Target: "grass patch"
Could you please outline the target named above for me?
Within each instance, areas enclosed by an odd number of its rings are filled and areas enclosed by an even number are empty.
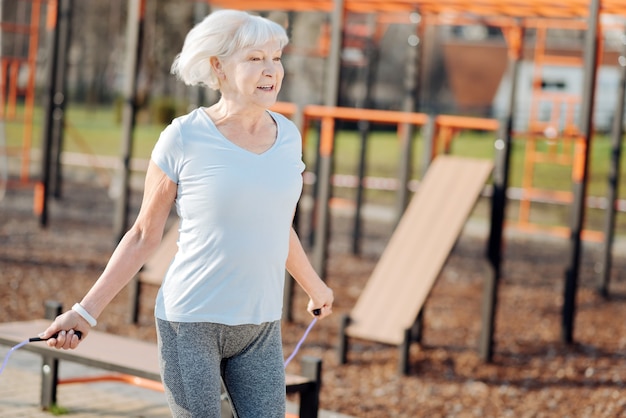
[[[62,407],[56,404],[52,404],[48,410],[48,412],[54,416],[57,416],[68,415],[70,412],[68,408]]]
[[[100,155],[115,156],[120,154],[122,137],[122,126],[114,106],[104,107],[70,106],[67,111],[64,150]],[[369,135],[366,143],[365,176],[391,178],[398,178],[401,155],[400,141],[395,131],[387,130],[374,130]],[[611,138],[606,135],[595,135],[590,152],[588,195],[603,197],[607,195],[609,166],[611,151]],[[359,158],[362,141],[359,132],[352,130],[343,130],[336,133],[334,171],[339,174],[357,175],[359,171]],[[451,145],[450,152],[455,155],[493,160],[495,133],[467,131],[456,136]],[[545,190],[572,192],[571,165],[543,162],[535,164],[532,176],[533,187]],[[151,123],[152,118],[139,114],[134,133],[133,157],[147,159],[165,124],[161,123]],[[521,137],[514,139],[511,156],[510,186],[520,188],[524,183],[526,140]],[[11,148],[21,148],[24,138],[23,109],[18,109],[17,121],[7,121],[5,125],[7,145]],[[419,129],[413,140],[411,159],[413,170],[410,177],[415,180],[421,178],[423,161],[424,140]],[[304,159],[309,170],[314,170],[317,152],[318,132],[313,128],[305,134]],[[569,205],[553,205],[549,210],[537,206],[537,210],[551,214],[543,221],[551,224],[569,224]],[[397,198],[394,191],[366,190],[365,201],[383,204],[393,204]],[[34,121],[32,129],[32,149],[40,148],[43,112],[37,110],[34,114]],[[571,156],[573,152],[572,147],[555,147],[547,141],[537,141],[536,149],[546,154],[551,151]],[[588,222],[596,229],[601,229],[605,211],[595,209],[588,212]],[[334,195],[351,199],[356,195],[353,189],[335,188]],[[619,196],[626,197],[626,181],[621,181]],[[618,230],[626,225],[623,214],[618,214]],[[626,159],[623,159],[621,170],[626,174]]]

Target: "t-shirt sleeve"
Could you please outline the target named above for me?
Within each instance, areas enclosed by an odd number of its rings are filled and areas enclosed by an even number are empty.
[[[152,151],[151,159],[173,182],[178,183],[180,170],[180,165],[183,160],[183,154],[181,136],[180,131],[176,123],[172,123],[165,128],[161,133]]]

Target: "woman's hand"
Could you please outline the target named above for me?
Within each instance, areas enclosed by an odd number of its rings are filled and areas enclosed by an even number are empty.
[[[333,291],[328,286],[324,286],[322,290],[311,296],[308,304],[307,309],[310,313],[320,319],[322,319],[332,314],[332,307],[334,299]],[[313,312],[319,309],[319,315],[317,312]]]
[[[47,339],[46,343],[50,348],[65,349],[75,349],[79,344],[87,335],[91,327],[86,320],[73,310],[69,310],[56,318],[48,328],[38,336],[43,339]],[[80,338],[76,333],[77,331],[82,334]],[[52,337],[56,334],[59,334],[55,337]]]

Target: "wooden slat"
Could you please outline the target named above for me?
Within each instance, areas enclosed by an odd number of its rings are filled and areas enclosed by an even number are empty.
[[[412,326],[478,198],[486,180],[492,169],[492,163],[488,161],[449,156],[440,156],[433,162],[399,223],[350,315],[350,326],[345,330],[349,336],[396,345],[402,344],[405,330]]]

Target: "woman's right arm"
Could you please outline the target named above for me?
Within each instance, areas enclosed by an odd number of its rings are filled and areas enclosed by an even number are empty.
[[[136,220],[117,246],[101,275],[79,304],[93,317],[97,318],[111,301],[130,281],[138,272],[148,258],[160,244],[167,219],[176,196],[177,185],[151,160],[146,175],[144,193],[140,211]],[[45,339],[59,332],[58,337],[49,339],[47,344],[52,347],[68,349],[77,347],[80,339],[75,335],[75,331],[80,331],[84,339],[90,328],[88,322],[74,310],[69,310],[55,319],[53,323],[40,336]]]

